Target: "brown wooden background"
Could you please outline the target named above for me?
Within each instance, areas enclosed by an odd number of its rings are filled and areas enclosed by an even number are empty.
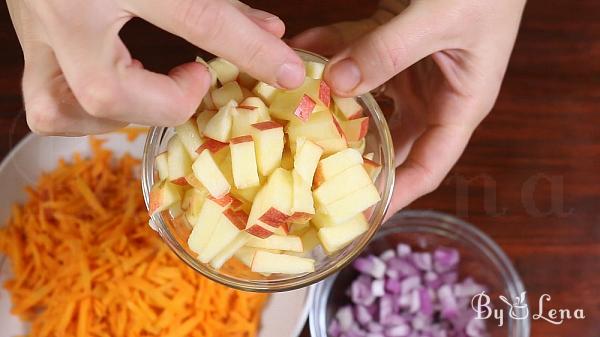
[[[521,30],[502,90],[495,108],[477,131],[463,157],[440,189],[416,202],[410,208],[433,209],[456,214],[477,225],[495,239],[514,261],[524,281],[533,307],[537,310],[537,300],[542,293],[551,293],[552,299],[547,308],[584,308],[587,318],[579,321],[570,320],[557,327],[541,320],[533,322],[532,336],[547,337],[600,337],[600,0],[532,0],[527,4]],[[1,0],[0,20],[0,159],[28,130],[23,118],[19,82],[22,69],[22,55],[4,4]],[[344,19],[360,18],[369,14],[375,1],[363,0],[316,0],[272,1],[251,1],[252,6],[272,11],[286,22],[289,36],[308,27]],[[196,54],[196,48],[137,20],[125,27],[123,35],[134,55],[151,68],[164,71],[181,62],[189,60]]]

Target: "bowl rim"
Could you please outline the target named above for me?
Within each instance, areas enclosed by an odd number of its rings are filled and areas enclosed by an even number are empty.
[[[396,213],[382,225],[382,230],[372,239],[376,240],[389,234],[400,233],[423,232],[436,234],[457,232],[465,235],[460,238],[467,240],[471,244],[476,245],[478,249],[484,253],[500,271],[507,294],[503,295],[513,298],[526,290],[519,274],[510,259],[498,244],[488,235],[475,226],[450,214],[431,210],[403,210]],[[314,300],[309,315],[309,326],[311,337],[327,337],[327,330],[326,309],[332,287],[339,273],[339,272],[322,281],[311,288]],[[525,320],[508,320],[507,326],[510,337],[530,337],[531,320],[528,316]],[[422,220],[420,221],[434,221],[428,224],[403,224],[399,226],[393,224],[399,220],[407,221]],[[450,236],[451,240],[459,237]]]
[[[347,254],[338,254],[339,258],[327,268],[310,273],[302,274],[281,280],[259,281],[245,281],[216,272],[206,267],[185,251],[168,227],[160,214],[153,214],[150,218],[150,226],[158,232],[161,237],[181,260],[197,272],[214,281],[239,290],[255,292],[276,292],[292,290],[312,285],[326,278],[347,265],[362,253],[381,226],[390,204],[395,183],[395,164],[393,143],[387,121],[378,104],[370,93],[357,96],[367,108],[380,137],[382,150],[382,176],[386,176],[380,202],[375,206],[378,211],[373,213],[374,218],[370,222],[370,228],[358,240],[354,250]],[[154,182],[154,158],[158,153],[159,145],[168,127],[152,127],[148,133],[144,149],[142,161],[142,189],[147,209],[148,208],[150,191]],[[328,59],[317,54],[302,49],[293,49],[302,57],[312,59],[327,63]]]

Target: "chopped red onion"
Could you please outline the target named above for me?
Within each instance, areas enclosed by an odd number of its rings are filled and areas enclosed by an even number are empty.
[[[376,297],[380,297],[384,295],[385,293],[384,284],[384,280],[382,279],[376,279],[378,280],[374,280],[371,284],[371,291],[373,296]]]
[[[340,308],[329,327],[329,337],[489,337],[483,320],[474,320],[474,313],[470,307],[470,301],[473,295],[486,289],[469,277],[458,283],[458,268],[460,257],[457,250],[441,246],[432,252],[413,252],[410,246],[401,243],[393,250],[386,250],[379,256],[371,255],[357,259],[354,263],[354,268],[361,273],[351,284],[348,293],[353,305]]]

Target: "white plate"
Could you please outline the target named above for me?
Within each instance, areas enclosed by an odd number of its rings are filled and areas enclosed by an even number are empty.
[[[16,202],[23,202],[25,198],[24,187],[35,184],[41,173],[52,169],[56,166],[59,158],[70,158],[73,153],[89,154],[89,144],[87,138],[41,137],[31,134],[22,140],[4,159],[0,165],[0,226],[4,226],[10,214],[10,206]],[[312,298],[308,288],[288,292],[273,294],[270,298],[263,312],[259,337],[298,337],[305,323]],[[16,317],[10,314],[10,306],[9,295],[4,288],[0,286],[0,337],[10,337],[23,334],[26,330],[26,326]],[[137,157],[141,157],[145,137],[139,137],[135,142],[128,142],[124,134],[109,134],[98,137],[108,140],[104,145],[118,155],[128,152]],[[10,271],[6,262],[0,272],[0,285],[9,277]],[[5,257],[0,256],[0,260]]]

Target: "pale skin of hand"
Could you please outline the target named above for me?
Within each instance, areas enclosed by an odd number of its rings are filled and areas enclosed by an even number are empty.
[[[46,135],[67,135],[71,136],[102,133],[122,127],[130,123],[171,126],[183,123],[193,114],[210,85],[210,75],[202,64],[191,62],[175,67],[167,75],[146,71],[140,61],[132,58],[127,48],[117,35],[127,21],[134,17],[139,17],[208,51],[229,60],[254,77],[282,88],[295,88],[304,80],[304,67],[300,58],[280,39],[285,29],[283,22],[272,14],[251,8],[236,0],[7,0],[9,11],[24,53],[23,95],[28,124],[34,132]]]
[[[335,93],[342,96],[352,96],[368,92],[385,84],[385,94],[394,100],[395,110],[389,121],[396,154],[396,181],[388,217],[418,198],[436,189],[463,152],[474,130],[489,112],[495,103],[515,40],[525,0],[417,0],[413,1],[383,0],[375,14],[367,19],[354,22],[345,22],[310,29],[293,38],[290,44],[295,47],[309,50],[332,57],[326,68],[324,77]]]

